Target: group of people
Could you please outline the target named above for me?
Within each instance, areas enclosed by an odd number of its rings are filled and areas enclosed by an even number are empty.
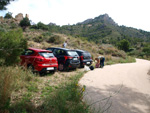
[[[100,56],[94,59],[97,61],[97,62],[95,66],[97,68],[103,68],[104,66],[105,57],[104,56]]]

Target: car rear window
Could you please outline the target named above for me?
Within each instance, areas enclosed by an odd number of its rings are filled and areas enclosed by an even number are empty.
[[[54,54],[49,52],[39,52],[39,55],[44,56],[42,57],[47,58],[54,57]]]
[[[73,56],[78,56],[77,52],[75,51],[68,51],[68,53],[67,51],[68,55]]]
[[[87,52],[83,53],[83,56],[91,56],[91,54]]]

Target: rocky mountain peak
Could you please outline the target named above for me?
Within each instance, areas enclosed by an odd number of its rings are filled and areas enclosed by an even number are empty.
[[[112,25],[116,26],[119,24],[115,23],[115,22],[111,17],[110,18],[108,14],[105,14],[101,15],[97,17],[96,17],[93,19],[91,18],[79,23],[76,24],[89,24],[100,23]]]

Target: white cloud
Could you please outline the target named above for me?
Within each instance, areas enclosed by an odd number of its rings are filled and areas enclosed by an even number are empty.
[[[149,23],[150,17],[149,13],[150,9],[150,6],[149,8],[150,1],[148,0],[17,0],[8,5],[8,11],[13,12],[13,16],[14,16],[19,13],[28,14],[29,14],[29,18],[34,22],[36,22],[36,23],[40,21],[46,24],[53,22],[59,25],[72,24],[83,21],[89,18],[93,18],[102,14],[107,13],[108,13],[111,18],[120,25],[124,25],[126,26],[138,28],[150,31],[150,21]]]

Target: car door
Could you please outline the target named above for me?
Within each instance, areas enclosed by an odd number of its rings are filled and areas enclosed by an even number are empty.
[[[21,55],[20,57],[21,61],[20,65],[21,63],[21,65],[25,65],[25,60],[26,54],[25,56],[26,52],[26,49]]]
[[[34,56],[33,55],[34,51],[29,49],[25,50],[25,52],[20,56],[21,60],[21,65],[25,65],[26,66],[28,64],[32,64],[34,61]]]
[[[55,49],[54,48],[53,53],[57,58],[58,62],[59,65],[60,63],[64,64],[65,59],[63,53],[65,52],[61,49]]]

